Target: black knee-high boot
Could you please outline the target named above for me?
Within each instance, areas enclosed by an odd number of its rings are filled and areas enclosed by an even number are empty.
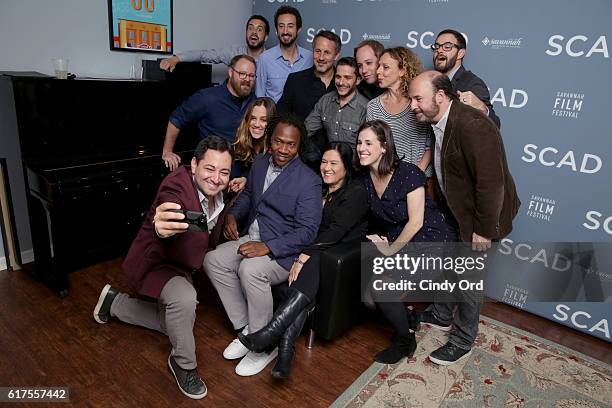
[[[308,316],[309,308],[305,308],[300,313],[292,324],[287,328],[280,341],[278,348],[278,354],[277,361],[271,372],[272,377],[279,379],[288,379],[290,370],[295,351],[295,343],[301,331]]]
[[[293,288],[289,287],[289,291],[288,298],[275,311],[271,321],[263,328],[251,334],[245,335],[239,332],[238,338],[242,344],[250,350],[256,352],[263,352],[277,345],[281,337],[289,326],[294,322],[302,310],[306,309],[311,304],[311,300],[304,294]]]

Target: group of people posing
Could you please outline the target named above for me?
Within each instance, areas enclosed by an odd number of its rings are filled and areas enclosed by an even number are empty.
[[[193,399],[203,398],[208,390],[197,372],[196,348],[193,330],[198,302],[192,274],[203,271],[213,284],[237,335],[222,353],[225,359],[241,359],[235,370],[239,376],[254,376],[277,358],[271,376],[281,379],[288,378],[297,337],[315,304],[319,284],[321,254],[335,245],[371,241],[382,255],[394,255],[410,242],[471,242],[474,250],[484,250],[511,231],[513,218],[520,204],[507,164],[497,119],[485,83],[461,65],[467,51],[464,37],[455,30],[442,30],[432,47],[434,71],[425,71],[417,55],[405,47],[385,48],[377,41],[365,40],[354,49],[354,57],[340,57],[342,43],[334,32],[322,30],[314,37],[312,53],[295,43],[303,23],[297,9],[282,5],[273,16],[279,45],[263,51],[270,29],[266,18],[256,15],[247,20],[245,46],[219,50],[192,51],[161,61],[161,67],[170,70],[181,61],[223,62],[229,64],[227,82],[196,92],[171,114],[161,156],[171,172],[165,179],[122,265],[132,289],[147,300],[122,293],[109,284],[102,289],[93,313],[97,323],[107,323],[111,317],[167,334],[172,347],[167,363],[182,393]],[[475,293],[459,303],[437,302],[415,317],[402,302],[374,302],[396,331],[388,347],[373,358],[389,365],[415,353],[415,321],[451,331],[448,342],[430,354],[431,362],[448,365],[467,357],[476,337],[483,293]],[[202,138],[188,166],[172,150],[182,127],[197,121]],[[191,231],[179,209],[205,213],[208,232]],[[280,304],[273,305],[273,285],[288,285]]]

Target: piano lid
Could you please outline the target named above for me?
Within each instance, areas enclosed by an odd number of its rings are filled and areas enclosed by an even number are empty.
[[[32,78],[21,76],[12,79],[23,160],[31,167],[43,170],[160,155],[169,117],[173,110],[196,89],[178,89],[169,82],[104,80],[60,80],[53,78]],[[193,150],[199,139],[198,129],[195,125],[182,130],[175,150]]]

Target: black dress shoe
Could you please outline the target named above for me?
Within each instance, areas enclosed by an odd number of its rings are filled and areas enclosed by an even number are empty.
[[[471,354],[471,349],[463,349],[449,342],[434,351],[429,355],[429,359],[436,364],[445,366],[453,364],[466,358]]]
[[[119,292],[109,284],[104,286],[101,292],[93,313],[94,318],[98,323],[103,324],[107,323],[111,316],[110,311],[113,301]]]
[[[187,370],[182,368],[177,364],[172,355],[168,356],[168,364],[171,371],[175,378],[180,391],[189,398],[196,399],[203,399],[207,394],[207,387],[197,373],[196,369]]]
[[[401,360],[404,357],[411,358],[416,349],[417,345],[414,333],[410,333],[407,337],[397,335],[392,341],[389,347],[376,354],[375,361],[385,364],[394,364]]]
[[[242,344],[250,350],[256,352],[263,352],[268,350],[277,346],[281,337],[286,330],[296,319],[299,314],[311,304],[311,300],[304,294],[293,288],[289,287],[289,294],[287,300],[277,308],[270,322],[263,328],[253,333],[246,335],[239,333],[238,338]]]
[[[302,310],[295,320],[286,330],[282,337],[278,346],[278,354],[277,361],[271,372],[272,377],[276,379],[288,379],[295,351],[295,343],[301,331],[308,316],[310,308],[307,308]]]
[[[449,331],[451,328],[451,324],[445,323],[438,319],[432,311],[424,311],[418,315],[418,320],[417,324],[425,323],[442,331]]]

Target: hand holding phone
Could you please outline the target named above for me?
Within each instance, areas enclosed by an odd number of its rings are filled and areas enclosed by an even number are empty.
[[[179,233],[183,233],[188,230],[189,224],[184,221],[184,214],[171,211],[182,208],[179,204],[171,202],[165,202],[156,207],[153,223],[156,234],[161,238],[167,238]]]
[[[188,230],[192,231],[203,232],[208,232],[207,219],[206,215],[202,212],[192,211],[181,209],[169,209],[168,212],[180,213],[184,215],[184,217],[181,221],[188,224]]]

